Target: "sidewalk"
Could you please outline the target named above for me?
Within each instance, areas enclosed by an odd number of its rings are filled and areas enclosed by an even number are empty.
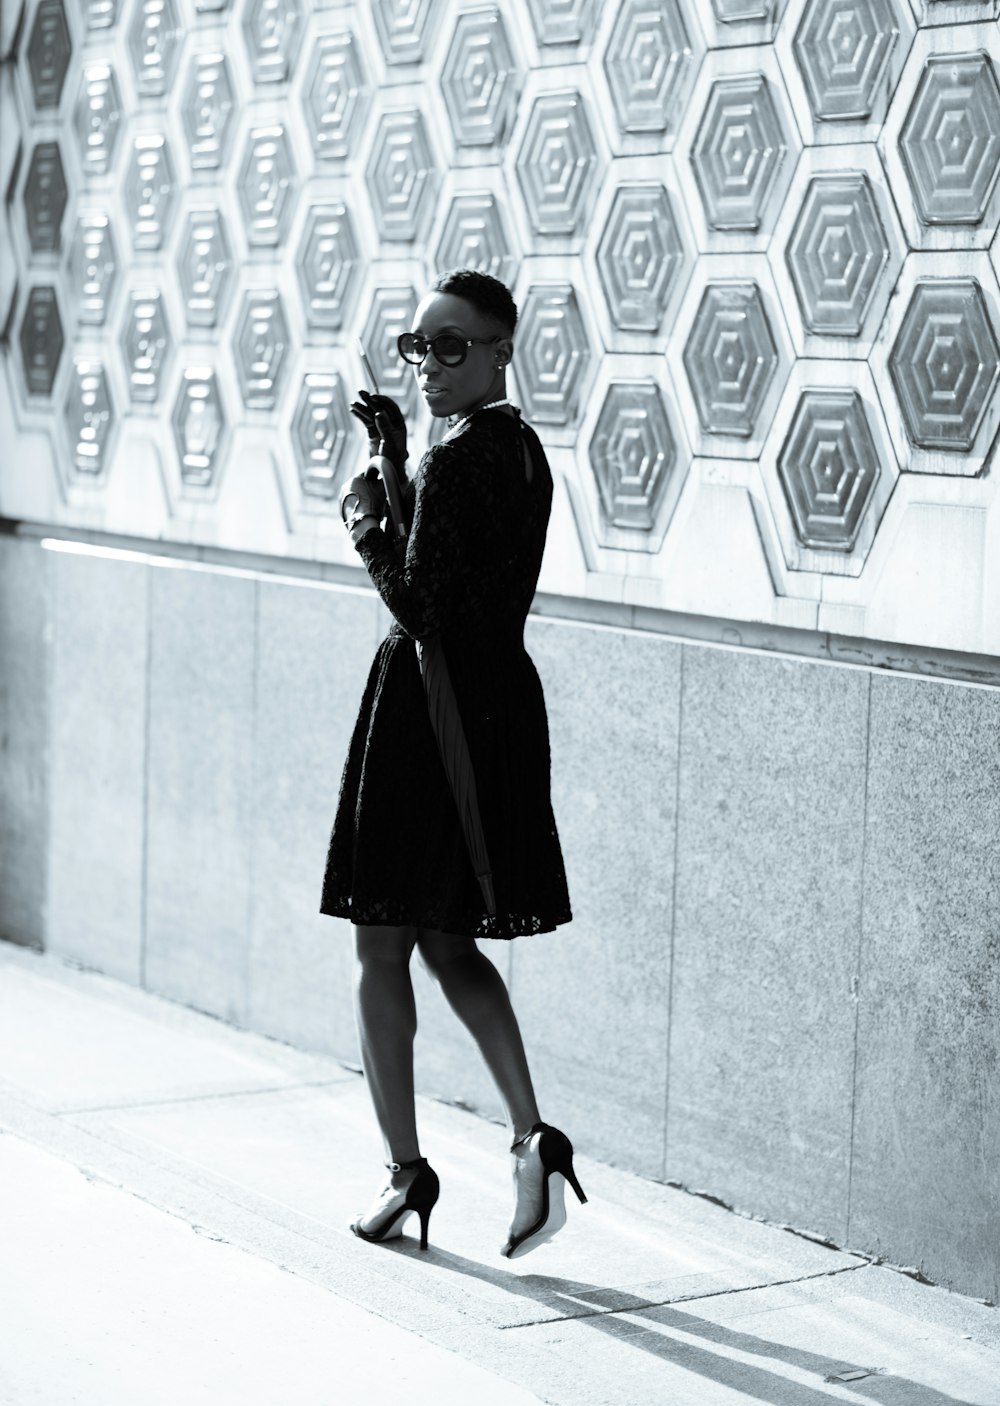
[[[740,1218],[706,1201],[577,1156],[588,1205],[567,1198],[569,1225],[552,1243],[512,1263],[500,1257],[511,1201],[505,1129],[437,1101],[418,1102],[422,1146],[441,1176],[442,1195],[430,1222],[430,1252],[418,1251],[411,1218],[404,1239],[373,1247],[352,1236],[346,1223],[376,1191],[383,1156],[362,1078],[334,1061],[256,1036],[106,978],[0,941],[0,1404],[6,1406],[280,1406],[446,1406],[471,1399],[479,1406],[737,1406],[817,1406],[834,1400],[904,1406],[1000,1406],[1000,1312],[769,1226]]]

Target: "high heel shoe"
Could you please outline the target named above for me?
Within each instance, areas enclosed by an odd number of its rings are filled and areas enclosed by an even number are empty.
[[[425,1252],[428,1248],[427,1238],[430,1214],[439,1197],[440,1184],[436,1173],[423,1156],[406,1162],[384,1164],[391,1171],[397,1171],[418,1168],[417,1175],[406,1189],[404,1202],[395,1208],[378,1231],[367,1230],[361,1225],[362,1216],[349,1225],[355,1235],[371,1243],[378,1243],[402,1234],[402,1225],[406,1215],[415,1211],[420,1219],[420,1249]],[[391,1182],[387,1192],[402,1193],[392,1188]],[[392,1197],[384,1193],[388,1203]]]
[[[516,1234],[510,1229],[507,1241],[500,1253],[508,1258],[519,1257],[547,1241],[565,1225],[566,1215],[564,1198],[565,1182],[569,1182],[581,1203],[588,1201],[573,1169],[571,1141],[561,1131],[543,1122],[537,1122],[528,1133],[511,1144],[513,1154],[519,1146],[526,1145],[526,1151],[515,1169],[515,1197],[522,1186],[527,1188],[540,1169],[542,1176],[542,1202],[540,1214],[528,1228]],[[522,1171],[523,1167],[530,1167],[527,1178]]]

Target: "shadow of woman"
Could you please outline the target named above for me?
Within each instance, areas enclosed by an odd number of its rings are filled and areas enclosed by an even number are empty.
[[[735,1350],[748,1356],[767,1357],[819,1378],[818,1382],[856,1370],[867,1374],[857,1381],[837,1381],[837,1387],[857,1390],[864,1400],[881,1402],[888,1406],[985,1406],[985,1401],[971,1402],[865,1364],[854,1363],[735,1330],[678,1308],[675,1303],[656,1302],[618,1288],[536,1274],[520,1275],[474,1261],[435,1246],[421,1261],[447,1272],[476,1279],[511,1294],[532,1300],[547,1311],[535,1317],[503,1325],[509,1329],[570,1320],[578,1321],[628,1347],[638,1349],[745,1396],[777,1406],[828,1406],[832,1394],[731,1355]],[[408,1253],[406,1242],[396,1242],[398,1249]]]

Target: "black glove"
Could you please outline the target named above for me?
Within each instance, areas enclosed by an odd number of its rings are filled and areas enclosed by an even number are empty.
[[[384,443],[386,456],[393,464],[401,481],[405,476],[405,464],[408,457],[406,424],[399,406],[392,398],[382,395],[374,395],[365,390],[359,390],[359,400],[351,404],[350,411],[364,426],[368,436],[370,453],[374,455],[379,452],[380,445]]]
[[[386,496],[381,477],[375,468],[370,467],[362,474],[354,476],[344,487],[340,496],[341,516],[349,530],[365,516],[372,516],[380,523],[386,512]]]

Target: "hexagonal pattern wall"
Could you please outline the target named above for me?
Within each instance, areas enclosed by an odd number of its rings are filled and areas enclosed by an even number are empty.
[[[475,266],[507,281],[522,312],[510,390],[546,443],[557,483],[542,589],[566,596],[948,646],[941,627],[906,612],[906,579],[926,555],[939,575],[979,573],[985,625],[962,639],[1000,643],[1000,515],[994,464],[1000,405],[1000,24],[992,4],[934,5],[919,0],[448,0],[14,0],[12,82],[0,86],[0,182],[10,198],[0,225],[0,412],[9,451],[0,459],[0,512],[9,517],[356,565],[335,511],[339,482],[363,460],[364,441],[348,410],[362,379],[360,337],[382,390],[396,396],[410,419],[414,452],[439,435],[394,347],[432,277],[450,267]],[[50,486],[39,485],[38,445],[48,443]],[[978,522],[977,557],[956,522]]]

